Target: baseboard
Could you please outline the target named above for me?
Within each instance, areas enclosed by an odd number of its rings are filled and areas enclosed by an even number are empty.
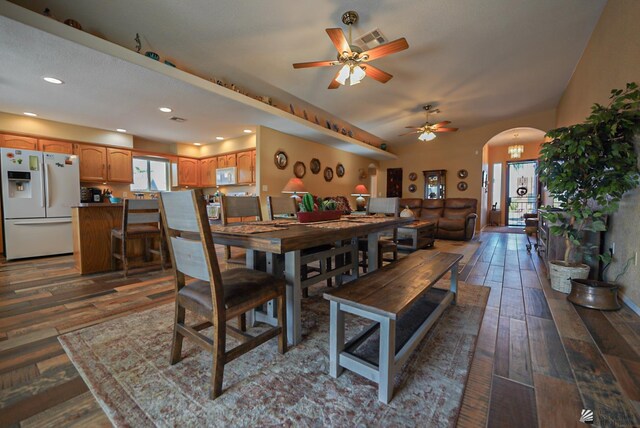
[[[640,307],[634,303],[631,299],[624,295],[625,294],[620,293],[621,300],[633,311],[638,315],[640,316]]]

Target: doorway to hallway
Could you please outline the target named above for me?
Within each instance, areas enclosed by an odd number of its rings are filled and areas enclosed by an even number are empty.
[[[538,179],[536,171],[537,161],[518,161],[514,162],[507,162],[507,226],[525,226],[524,213],[537,213],[538,189]]]

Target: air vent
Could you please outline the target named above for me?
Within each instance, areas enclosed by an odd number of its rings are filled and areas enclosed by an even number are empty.
[[[184,122],[187,120],[184,118],[179,117],[175,116],[171,116],[173,117],[170,117],[170,120],[177,122]]]
[[[371,49],[380,45],[388,42],[388,39],[382,34],[380,30],[376,28],[370,32],[363,35],[357,39],[353,40],[353,44],[358,47],[362,49],[363,51]]]

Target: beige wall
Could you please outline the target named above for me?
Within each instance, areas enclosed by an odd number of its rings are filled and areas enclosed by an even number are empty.
[[[256,148],[256,133],[250,134],[236,138],[232,138],[222,141],[204,145],[200,147],[200,157],[206,157],[224,153],[246,150],[251,150]]]
[[[362,183],[369,187],[369,179],[360,181],[358,170],[362,169],[366,172],[370,163],[378,164],[370,159],[286,134],[264,127],[259,127],[257,138],[258,188],[263,207],[266,207],[266,199],[267,195],[282,196],[281,191],[290,178],[294,177],[293,166],[296,161],[303,161],[306,167],[306,174],[302,179],[308,192],[318,196],[331,196],[342,195],[348,198],[353,209],[355,209],[355,197],[350,196],[357,184]],[[277,150],[283,150],[288,156],[288,164],[285,170],[278,169],[274,163],[274,156]],[[312,158],[318,158],[321,163],[321,170],[317,175],[311,172],[309,164]],[[323,170],[328,166],[334,170],[334,179],[330,182],[326,182],[323,177]],[[346,174],[342,177],[337,177],[336,170],[337,163],[343,163]]]
[[[555,110],[548,110],[543,112],[492,123],[472,129],[462,129],[455,133],[440,134],[437,138],[429,142],[417,141],[411,144],[393,146],[392,151],[399,156],[397,160],[382,162],[378,185],[381,195],[386,196],[386,172],[387,168],[403,167],[403,197],[423,197],[424,187],[424,180],[421,175],[423,170],[443,169],[447,170],[447,179],[446,197],[457,197],[476,198],[479,202],[480,218],[486,217],[481,205],[483,192],[481,188],[482,170],[482,158],[483,146],[493,137],[500,132],[517,127],[531,127],[546,131],[554,127],[555,121]],[[457,189],[458,178],[456,172],[461,169],[465,169],[470,173],[466,180],[469,188],[463,192]],[[410,183],[408,176],[411,172],[415,172],[419,175],[418,184],[418,190],[412,194],[407,189]],[[483,222],[478,222],[479,228]]]
[[[99,144],[126,147],[133,147],[133,139],[132,135],[69,124],[24,116],[10,114],[0,112],[0,132],[7,133],[27,134],[41,137]]]
[[[640,0],[609,0],[569,84],[560,101],[557,111],[557,126],[564,126],[580,122],[589,114],[591,105],[596,102],[606,105],[611,90],[615,88],[624,88],[625,84],[632,81],[640,83],[640,36],[638,32],[638,24],[640,20]],[[636,189],[623,197],[619,211],[611,218],[609,231],[605,234],[607,248],[614,242],[616,247],[615,260],[609,269],[607,279],[613,280],[622,269],[626,261],[640,250],[640,230],[637,225],[640,214],[640,189]],[[619,281],[622,286],[624,299],[638,310],[640,303],[640,266],[635,266],[632,260],[629,270]],[[636,150],[640,151],[640,141],[637,141]]]

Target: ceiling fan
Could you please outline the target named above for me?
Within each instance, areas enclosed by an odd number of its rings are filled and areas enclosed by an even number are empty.
[[[422,141],[430,141],[436,138],[436,133],[447,132],[456,132],[459,128],[447,128],[443,126],[450,124],[450,121],[443,121],[433,124],[429,122],[429,114],[441,113],[439,109],[433,109],[431,105],[422,106],[426,113],[426,122],[421,126],[407,126],[408,129],[413,129],[413,131],[398,135],[403,136],[413,134],[419,134],[418,139]]]
[[[342,16],[342,22],[349,27],[349,39],[347,40],[341,28],[328,28],[326,31],[338,52],[337,60],[307,62],[292,64],[295,69],[302,68],[321,67],[339,65],[343,65],[327,88],[335,89],[349,81],[349,85],[359,84],[364,77],[368,76],[382,83],[389,81],[393,76],[369,64],[368,62],[409,48],[405,38],[401,38],[365,51],[356,46],[352,45],[351,32],[351,26],[358,21],[358,14],[354,11],[347,11]]]

